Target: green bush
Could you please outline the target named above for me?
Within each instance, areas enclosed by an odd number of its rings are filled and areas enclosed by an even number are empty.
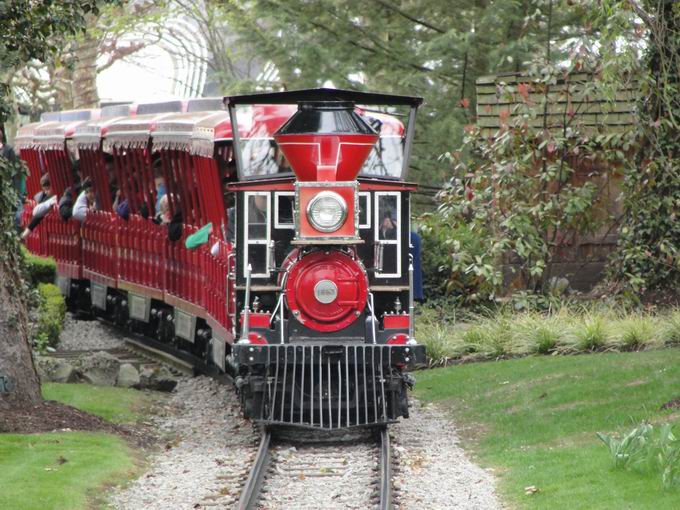
[[[62,329],[66,311],[66,305],[63,297],[58,287],[50,283],[42,283],[37,286],[40,298],[38,325],[33,341],[37,350],[42,351],[48,346],[54,347],[58,346],[60,334]]]
[[[428,301],[442,301],[455,306],[463,304],[475,304],[488,300],[492,287],[487,281],[484,274],[471,270],[476,259],[483,256],[485,251],[484,240],[485,236],[473,230],[465,224],[453,226],[438,214],[423,214],[418,220],[422,244],[421,252],[424,294]]]
[[[32,286],[36,286],[41,283],[54,283],[56,278],[56,264],[52,258],[46,258],[35,256],[22,247],[22,251],[28,278]]]

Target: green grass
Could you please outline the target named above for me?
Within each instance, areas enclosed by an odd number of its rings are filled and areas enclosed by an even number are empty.
[[[123,439],[111,434],[84,432],[66,432],[41,434],[0,434],[0,509],[17,510],[75,510],[91,508],[105,502],[100,498],[108,486],[122,483],[134,476],[140,467],[133,452]],[[131,424],[140,421],[157,395],[124,388],[102,387],[83,384],[63,384],[52,383],[43,385],[43,396],[47,399],[59,401],[118,424]]]
[[[69,432],[28,435],[0,434],[0,508],[11,510],[77,510],[91,507],[97,496],[97,490],[112,483],[118,483],[131,477],[136,470],[132,453],[124,440],[112,435],[99,433]]]
[[[50,400],[56,400],[81,410],[101,417],[113,423],[122,424],[128,424],[135,423],[143,419],[149,406],[159,397],[155,394],[132,389],[113,387],[97,386],[86,384],[71,384],[47,383],[42,386],[43,398]]]
[[[468,364],[417,372],[416,395],[423,400],[439,402],[454,409],[454,418],[466,427],[467,443],[478,456],[483,465],[495,467],[502,496],[514,506],[521,508],[646,509],[679,508],[680,490],[663,491],[658,477],[614,470],[609,453],[596,436],[596,432],[626,432],[642,420],[657,422],[678,420],[672,412],[659,410],[662,404],[680,395],[680,349],[670,349],[632,353],[601,353],[579,356],[535,356],[495,362]],[[540,490],[535,495],[525,495],[523,488],[534,485]],[[597,336],[591,329],[591,340]]]

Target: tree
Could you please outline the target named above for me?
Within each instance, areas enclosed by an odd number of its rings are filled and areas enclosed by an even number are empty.
[[[14,382],[15,388],[10,393],[0,395],[0,408],[16,405],[35,404],[41,401],[40,386],[33,362],[27,331],[26,294],[20,271],[20,256],[18,240],[12,224],[12,219],[16,203],[16,195],[11,184],[15,173],[24,169],[0,156],[0,375],[8,377]],[[0,75],[3,79],[0,85],[0,127],[4,125],[11,113],[10,91],[6,78],[14,69],[28,61],[45,59],[56,49],[52,44],[56,37],[65,33],[75,34],[86,25],[86,15],[97,12],[98,2],[94,0],[14,0],[0,3],[0,31],[7,36],[0,39]]]
[[[680,223],[677,216],[680,205],[680,85],[678,78],[680,71],[680,4],[666,0],[628,0],[603,2],[602,17],[607,29],[611,80],[620,80],[633,75],[639,86],[639,119],[635,126],[639,149],[627,168],[624,189],[626,216],[620,229],[619,248],[613,257],[611,271],[613,277],[635,296],[658,292],[669,294],[677,299],[680,282]],[[646,44],[635,44],[641,40]]]
[[[84,17],[84,30],[76,33],[54,33],[50,42],[57,50],[44,56],[41,60],[33,59],[16,68],[9,79],[17,101],[34,116],[43,111],[68,109],[95,108],[100,105],[96,82],[98,75],[118,61],[129,57],[141,50],[160,41],[161,35],[160,31],[167,12],[165,2],[115,2],[101,7],[96,13],[88,12]]]
[[[372,3],[358,0],[254,0],[239,11],[239,24],[232,26],[261,58],[275,64],[282,88],[319,87],[329,80],[334,86],[423,96],[425,100],[417,131],[413,158],[414,178],[423,183],[442,183],[447,179],[448,169],[439,159],[440,155],[458,145],[462,138],[462,126],[471,122],[475,116],[474,83],[478,76],[497,71],[513,71],[530,61],[535,53],[543,48],[547,30],[548,9],[552,9],[551,16],[554,42],[567,41],[584,30],[585,7],[572,6],[546,0],[502,0],[471,2],[463,0],[376,0]],[[558,45],[550,59],[555,62],[565,55],[564,45]],[[226,0],[229,9],[239,9],[245,2]]]
[[[207,67],[207,82],[203,91],[198,91],[206,95],[218,95],[251,92],[256,88],[270,88],[271,84],[265,77],[262,57],[244,39],[235,28],[241,26],[251,15],[236,1],[202,0],[173,0],[169,5],[170,9],[169,17],[184,19],[195,28],[196,37],[201,39],[201,44],[196,45],[187,39],[188,33],[184,30],[180,31],[172,26],[167,27],[171,37],[164,41],[166,50],[180,58],[189,58]],[[207,51],[201,51],[204,44]]]

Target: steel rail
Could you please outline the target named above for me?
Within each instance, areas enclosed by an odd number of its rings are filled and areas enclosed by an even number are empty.
[[[255,509],[260,495],[260,489],[266,473],[269,462],[270,454],[271,432],[266,429],[263,433],[254,464],[251,468],[248,478],[242,490],[238,505],[238,510],[251,510]]]
[[[392,495],[392,459],[389,433],[387,427],[383,427],[380,431],[380,504],[379,506],[381,510],[392,510],[393,506]]]

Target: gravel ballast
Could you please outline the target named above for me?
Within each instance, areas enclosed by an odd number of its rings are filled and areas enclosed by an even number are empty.
[[[123,510],[175,510],[201,508],[233,508],[238,500],[241,482],[247,475],[254,458],[259,438],[250,423],[241,418],[239,406],[232,389],[204,376],[180,381],[162,415],[153,418],[158,433],[167,438],[162,449],[151,458],[149,467],[145,474],[125,488],[114,493],[111,497],[112,507]]]
[[[396,424],[391,430],[394,441],[393,449],[398,464],[393,485],[397,491],[397,502],[400,509],[448,509],[491,510],[503,508],[496,496],[492,474],[473,463],[460,445],[460,439],[454,425],[445,415],[443,411],[432,405],[423,406],[418,401],[412,401],[411,417]]]
[[[123,347],[125,335],[117,330],[112,326],[98,320],[76,320],[71,313],[67,313],[61,335],[58,350],[63,351],[74,351],[107,349]]]

